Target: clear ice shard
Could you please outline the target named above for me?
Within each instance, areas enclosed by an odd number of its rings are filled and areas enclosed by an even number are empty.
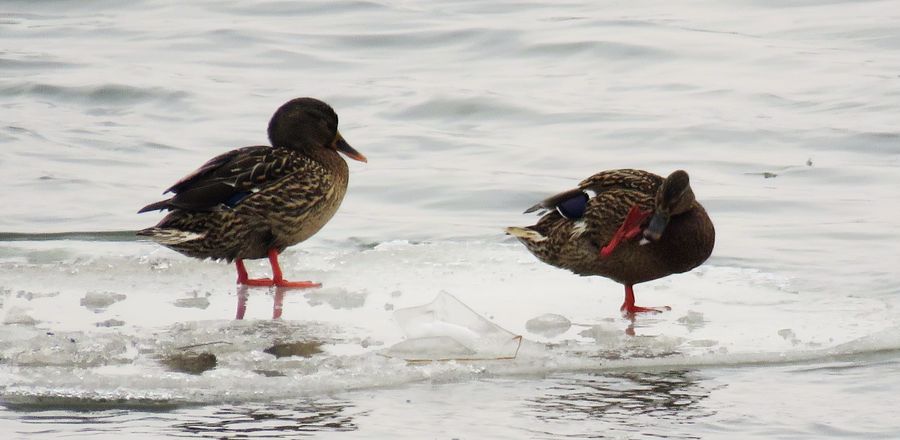
[[[396,310],[393,315],[407,339],[392,346],[382,353],[388,356],[414,362],[418,361],[483,360],[515,359],[523,338],[504,329],[478,314],[451,294],[442,292],[430,303],[420,306]]]

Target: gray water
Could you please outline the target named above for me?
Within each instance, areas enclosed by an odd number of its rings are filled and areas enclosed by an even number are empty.
[[[483,2],[447,1],[202,2],[9,1],[0,5],[0,197],[0,428],[5,438],[139,437],[578,438],[899,438],[900,371],[900,216],[900,130],[900,1]],[[235,289],[233,268],[222,263],[196,261],[132,237],[130,231],[154,224],[159,214],[133,214],[170,184],[212,156],[236,147],[264,143],[267,120],[278,105],[296,96],[318,96],[338,110],[342,135],[370,159],[368,164],[352,163],[350,190],[337,216],[316,237],[284,253],[287,275],[324,282],[323,289],[288,292]],[[664,174],[683,167],[717,227],[713,258],[696,271],[636,286],[639,304],[671,306],[673,311],[629,321],[618,315],[622,286],[600,278],[581,278],[539,263],[501,230],[534,221],[520,211],[600,169],[637,167]],[[411,363],[392,355],[389,348],[410,338],[393,312],[450,294],[486,320],[524,339],[515,359]],[[197,375],[171,370],[160,359],[194,349],[215,354],[217,367]],[[296,340],[321,342],[319,354],[278,358],[262,351],[273,343]],[[574,323],[560,330],[535,319],[550,313]],[[235,302],[247,297],[246,319],[235,320]],[[284,294],[282,317],[272,321],[274,297]],[[266,263],[251,261],[250,271],[266,273]]]

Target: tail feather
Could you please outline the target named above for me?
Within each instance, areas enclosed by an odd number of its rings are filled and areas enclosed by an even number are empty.
[[[153,241],[165,245],[175,245],[204,238],[207,234],[168,228],[153,227],[138,231],[135,235],[148,237]]]
[[[137,213],[142,213],[155,210],[161,210],[170,209],[170,205],[171,199],[167,199],[159,202],[152,203],[140,209]]]
[[[516,227],[509,227],[504,231],[509,235],[511,235],[523,241],[538,242],[542,241],[547,240],[547,237],[534,230],[528,228]]]

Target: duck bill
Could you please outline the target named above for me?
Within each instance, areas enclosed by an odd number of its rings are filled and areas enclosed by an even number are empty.
[[[661,239],[663,233],[670,219],[669,215],[661,212],[655,212],[648,225],[643,232],[643,236],[645,240],[642,240],[642,244],[646,244],[646,242],[655,242]]]
[[[337,137],[334,143],[334,148],[338,151],[350,158],[362,162],[367,163],[367,158],[352,147],[346,142],[342,136],[338,133]]]

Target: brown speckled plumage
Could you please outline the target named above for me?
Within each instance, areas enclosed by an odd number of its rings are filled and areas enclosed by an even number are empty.
[[[667,178],[634,168],[600,172],[582,181],[577,188],[549,198],[526,211],[548,210],[535,225],[524,228],[508,227],[507,232],[515,236],[540,260],[548,264],[569,270],[582,276],[595,275],[606,277],[628,286],[691,270],[704,262],[711,254],[715,240],[715,229],[705,210],[694,198],[686,173],[678,170],[668,178],[672,184],[666,185]],[[609,243],[634,205],[657,216],[664,214],[668,221],[660,238],[641,245],[639,238],[623,241],[607,258],[600,257],[600,249]],[[581,218],[565,218],[556,208],[561,202],[583,193],[589,194]],[[642,228],[646,229],[648,221],[644,221]]]
[[[147,236],[174,250],[192,257],[232,260],[265,258],[272,248],[278,253],[290,246],[306,240],[324,226],[337,210],[345,194],[348,183],[348,167],[337,151],[359,160],[366,159],[349,146],[337,131],[337,116],[327,104],[311,98],[298,98],[285,104],[275,113],[269,125],[269,137],[273,145],[245,147],[230,151],[214,158],[167,190],[176,193],[172,198],[148,205],[140,212],[161,209],[172,211],[155,226],[139,231],[138,235]]]

